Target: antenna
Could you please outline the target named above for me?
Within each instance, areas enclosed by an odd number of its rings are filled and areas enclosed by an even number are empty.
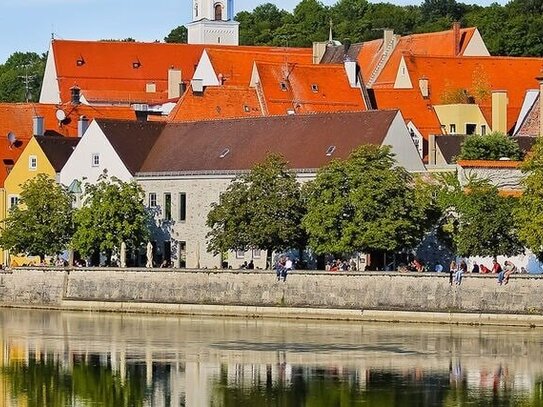
[[[23,75],[18,76],[18,77],[23,79],[25,87],[25,99],[27,103],[28,103],[31,98],[31,96],[30,91],[32,87],[31,82],[36,76],[37,75],[29,75],[28,70],[29,64],[25,64],[20,67],[23,67],[25,71],[25,74]]]
[[[9,149],[12,149],[13,145],[14,147],[17,142],[17,139],[15,134],[13,132],[9,131],[7,134],[7,139],[9,143]]]

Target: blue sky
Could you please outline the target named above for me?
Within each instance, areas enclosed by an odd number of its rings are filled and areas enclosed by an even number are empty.
[[[83,39],[88,40],[134,38],[139,41],[147,41],[162,40],[174,28],[190,21],[191,0],[0,0],[0,64],[4,62],[13,52],[20,51],[47,52],[52,33],[59,39]],[[251,10],[257,5],[267,1],[235,0],[236,11]],[[290,10],[300,1],[297,0],[269,0],[279,7]],[[419,4],[421,1],[397,0],[389,2],[401,5],[408,4]],[[333,4],[335,0],[323,0],[324,4]],[[476,2],[482,5],[491,3],[485,0]]]

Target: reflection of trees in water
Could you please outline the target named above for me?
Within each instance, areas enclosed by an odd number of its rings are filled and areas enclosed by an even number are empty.
[[[294,406],[313,407],[336,406],[346,407],[364,405],[375,407],[396,406],[408,407],[429,406],[524,406],[543,407],[543,380],[538,380],[531,394],[524,390],[515,390],[505,372],[498,369],[497,387],[484,388],[475,386],[469,388],[465,373],[459,370],[459,366],[452,365],[450,371],[436,372],[423,371],[416,368],[401,370],[367,370],[362,386],[358,370],[343,370],[339,373],[334,368],[321,368],[293,366],[290,380],[284,380],[280,377],[272,377],[270,364],[267,370],[266,380],[232,382],[228,380],[228,366],[222,365],[220,376],[213,382],[212,393],[212,406],[229,407],[259,407]]]
[[[77,399],[78,403],[105,406],[128,406],[132,407],[143,406],[148,394],[146,394],[145,369],[141,369],[137,366],[127,366],[126,377],[123,382],[119,375],[113,372],[110,366],[105,366],[95,362],[97,358],[90,358],[89,363],[82,361],[74,361],[73,368],[69,371],[62,367],[58,362],[51,360],[38,360],[31,358],[27,364],[20,362],[15,362],[3,367],[1,372],[8,382],[11,397],[19,405],[57,407],[72,406]]]

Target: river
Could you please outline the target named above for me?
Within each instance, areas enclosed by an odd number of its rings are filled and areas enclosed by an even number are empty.
[[[0,309],[1,406],[106,406],[269,407],[424,406],[543,406],[543,331],[539,329],[475,327],[412,324],[342,323],[308,321],[202,318],[124,314],[78,313],[32,310]]]

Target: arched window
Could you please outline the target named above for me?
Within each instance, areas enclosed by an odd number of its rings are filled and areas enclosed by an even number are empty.
[[[195,7],[195,17],[198,17],[198,10],[199,12],[198,8],[198,4],[195,4],[194,9]]]
[[[222,20],[222,5],[220,4],[216,4],[215,7],[215,20]]]

